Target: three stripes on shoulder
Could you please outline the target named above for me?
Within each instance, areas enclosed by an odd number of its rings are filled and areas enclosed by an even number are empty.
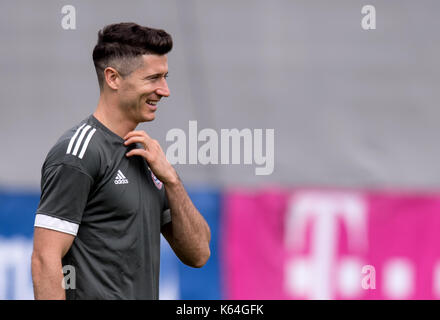
[[[75,156],[77,156],[81,159],[82,159],[87,149],[89,143],[96,130],[94,127],[91,131],[88,131],[92,128],[91,126],[84,123],[84,124],[80,126],[70,140],[67,150],[66,154],[70,154],[70,153]],[[83,140],[87,133],[87,136],[78,155],[77,155],[82,142]],[[73,146],[74,144],[75,142],[75,146]]]

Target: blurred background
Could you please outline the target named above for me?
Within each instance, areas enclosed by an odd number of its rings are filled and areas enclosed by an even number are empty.
[[[187,0],[139,1],[94,0],[46,1],[0,1],[0,299],[33,299],[30,271],[34,215],[39,201],[41,167],[48,151],[62,133],[93,113],[98,101],[99,89],[91,55],[100,29],[107,24],[132,21],[142,25],[164,29],[172,35],[175,46],[168,56],[170,97],[160,104],[155,121],[139,126],[162,144],[164,151],[172,144],[165,137],[171,129],[180,128],[188,135],[189,121],[197,121],[198,130],[210,127],[220,135],[222,129],[263,129],[274,129],[274,169],[271,175],[255,175],[256,161],[247,164],[221,164],[175,164],[195,204],[209,222],[212,231],[211,258],[203,269],[191,269],[179,262],[164,240],[162,244],[160,299],[440,299],[440,193],[439,102],[440,46],[438,39],[440,3],[434,0],[412,1],[408,0],[218,1]],[[376,11],[376,30],[364,30],[361,25],[364,5],[373,5]],[[74,9],[75,20],[65,21],[72,10],[62,12],[63,6]]]

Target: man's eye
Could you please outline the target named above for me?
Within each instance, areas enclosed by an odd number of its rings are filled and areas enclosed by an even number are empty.
[[[154,81],[158,80],[163,76],[158,75],[159,76],[154,76],[146,78],[147,80]],[[168,76],[167,74],[162,77],[166,78],[164,79],[168,78]]]

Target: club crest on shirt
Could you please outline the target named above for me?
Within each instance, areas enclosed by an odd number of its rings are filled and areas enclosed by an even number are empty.
[[[150,170],[153,181],[156,187],[160,190],[162,187],[163,183],[155,176],[151,170]]]

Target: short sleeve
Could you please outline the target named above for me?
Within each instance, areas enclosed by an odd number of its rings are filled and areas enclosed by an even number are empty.
[[[164,204],[163,209],[161,215],[161,227],[162,227],[166,224],[171,222],[171,214],[168,200],[164,187],[163,188],[163,192]]]
[[[43,169],[41,188],[41,195],[39,205],[36,213],[35,226],[42,227],[76,235],[88,198],[90,190],[93,184],[93,179],[78,168],[65,164],[61,164]]]

